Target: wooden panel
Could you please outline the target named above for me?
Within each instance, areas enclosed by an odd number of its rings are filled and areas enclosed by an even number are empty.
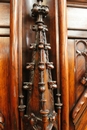
[[[10,29],[8,28],[0,28],[0,36],[10,36]]]
[[[85,53],[86,51],[86,40],[75,40],[75,63],[76,61],[75,67],[75,71],[76,75],[75,78],[76,84],[75,82],[76,90],[76,100],[78,100],[84,90],[84,88],[81,82],[81,80],[85,74],[86,68],[86,55],[82,53]]]
[[[74,40],[70,39],[68,41],[68,61],[69,75],[69,100],[70,98],[69,105],[69,109],[70,113],[72,109],[73,104],[74,106],[75,100],[75,61],[74,57],[75,53],[75,49]],[[69,128],[70,130],[74,130],[74,126],[72,121],[72,117],[71,119],[70,117],[70,124]],[[71,118],[71,114],[70,115]]]
[[[85,8],[77,8],[73,7],[71,8],[72,7],[67,7],[67,16],[68,26],[69,30],[71,27],[72,31],[74,29],[86,29],[87,31],[87,21],[86,23],[87,19],[87,15],[86,15],[87,13],[87,9]]]
[[[67,0],[68,2],[79,3],[79,4],[82,3],[87,3],[87,0]]]
[[[10,103],[9,98],[10,100],[9,94],[10,96],[9,89],[9,79],[10,81],[9,74],[9,70],[10,62],[9,64],[10,60],[10,48],[9,39],[10,41],[9,37],[5,38],[7,37],[0,37],[0,113],[1,111],[5,118],[5,130],[10,130],[10,119],[9,121],[10,117],[9,119],[10,114],[9,114],[11,110],[10,109]]]
[[[82,31],[78,30],[80,31],[76,30],[68,30],[68,38],[77,39],[82,38],[80,39],[85,38],[87,38],[87,31]]]
[[[75,127],[75,130],[87,130],[87,117],[86,119],[87,115],[87,106],[86,108],[83,112],[83,113],[80,118],[78,122]],[[87,105],[87,102],[86,103]]]
[[[8,3],[0,3],[0,27],[9,27],[10,23],[10,4]]]
[[[85,120],[85,116],[84,116],[86,113],[85,108],[86,110],[87,104],[86,106],[87,102],[87,90],[85,89],[85,85],[82,84],[82,80],[84,76],[85,78],[86,68],[86,56],[87,58],[85,51],[86,53],[86,45],[87,47],[86,43],[87,41],[83,39],[76,40],[74,39],[69,39],[68,42],[68,55],[69,71],[69,97],[70,101],[69,104],[70,110],[69,108],[70,114],[70,130],[75,130],[73,129],[78,130],[82,129],[84,130],[84,127],[86,127]],[[83,124],[83,126],[82,126],[80,122],[84,123]],[[85,111],[85,114],[82,113]]]

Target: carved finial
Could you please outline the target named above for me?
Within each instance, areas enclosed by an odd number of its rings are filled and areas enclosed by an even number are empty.
[[[42,5],[43,0],[37,0],[38,4],[41,5]]]

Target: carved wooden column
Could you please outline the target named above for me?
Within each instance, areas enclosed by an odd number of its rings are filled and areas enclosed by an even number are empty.
[[[55,80],[54,82],[52,79],[51,69],[55,68],[54,67],[53,62],[50,62],[49,59],[49,52],[48,52],[51,48],[50,43],[47,43],[46,33],[48,30],[48,29],[44,22],[44,19],[47,15],[49,11],[49,7],[45,5],[42,4],[43,0],[37,0],[37,4],[36,2],[33,6],[32,12],[32,16],[35,20],[35,25],[33,25],[33,31],[35,31],[36,36],[35,43],[31,43],[30,46],[30,50],[32,51],[31,62],[27,63],[26,69],[29,71],[29,80],[28,82],[24,82],[24,86],[23,87],[26,91],[27,89],[27,100],[26,111],[26,115],[24,115],[24,119],[25,129],[27,130],[31,129],[29,130],[51,130],[53,129],[58,130],[58,120],[60,122],[60,118],[61,108],[62,105],[60,101],[60,94],[58,90],[57,96],[58,102],[56,103],[54,102],[53,89],[57,89],[57,85]],[[57,112],[56,114],[54,106],[55,104],[57,108],[59,113],[58,114],[60,116],[57,116]],[[60,123],[59,124],[61,125]]]
[[[62,101],[63,105],[62,112],[62,130],[69,130],[69,94],[68,90],[69,92],[68,85],[68,59],[67,55],[68,57],[67,50],[67,24],[66,9],[66,0],[58,0],[58,4],[59,18],[59,44],[60,48],[59,46],[60,63],[60,83],[61,87]]]

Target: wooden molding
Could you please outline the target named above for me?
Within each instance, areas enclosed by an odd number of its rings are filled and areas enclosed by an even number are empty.
[[[67,0],[68,2],[79,3],[87,3],[87,0]]]
[[[69,117],[68,119],[69,115],[69,103],[68,105],[69,101],[69,90],[68,86],[69,88],[68,83],[68,61],[67,46],[67,28],[66,13],[66,0],[58,0],[58,7],[59,23],[59,44],[60,42],[59,46],[60,54],[59,52],[60,67],[60,83],[61,87],[62,101],[63,105],[62,114],[62,129],[65,130],[69,130]]]
[[[76,105],[73,110],[72,115],[73,120],[74,124],[76,124],[78,120],[81,116],[83,112],[86,107],[87,101],[87,89],[86,89],[79,100],[78,101]]]
[[[10,3],[10,0],[0,0],[0,2],[4,2],[2,3],[6,2],[4,3]]]

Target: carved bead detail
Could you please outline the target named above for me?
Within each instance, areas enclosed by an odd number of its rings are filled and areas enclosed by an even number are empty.
[[[19,96],[20,101],[20,105],[18,106],[19,110],[20,111],[24,111],[26,107],[26,105],[23,105],[23,100],[24,96],[22,95]]]
[[[44,49],[44,45],[43,44],[39,44],[38,47],[40,49]]]
[[[26,69],[34,69],[34,63],[27,63]]]
[[[33,25],[32,29],[33,31],[37,31],[38,29],[37,25]]]
[[[81,81],[82,84],[85,85],[87,81],[87,78],[83,77]]]
[[[50,50],[51,48],[50,44],[45,44],[45,49],[46,49]]]
[[[30,44],[30,47],[28,48],[32,49],[36,49],[36,44]]]
[[[20,105],[18,106],[19,110],[20,111],[24,111],[26,107],[26,105]]]
[[[34,85],[30,82],[24,82],[25,85],[22,87],[26,90],[32,90],[32,85]]]
[[[53,69],[54,68],[53,63],[54,62],[47,62],[47,68],[49,69]]]
[[[63,105],[60,101],[61,94],[56,94],[57,98],[57,103],[55,103],[55,106],[58,108],[56,109],[61,109],[61,108]]]
[[[38,66],[39,70],[43,71],[45,68],[44,62],[40,62]]]
[[[37,122],[40,121],[38,122],[42,122],[42,120],[34,115],[34,113],[32,113],[28,116],[29,115],[24,115],[24,120],[26,124],[30,123],[30,125],[35,129],[33,130],[38,130]],[[40,128],[40,127],[39,126],[39,128]]]
[[[40,110],[40,113],[43,115],[45,115],[49,113],[49,110]]]
[[[49,81],[48,84],[49,85],[49,89],[53,89],[57,88],[57,86],[56,81]]]
[[[54,110],[53,113],[49,115],[49,119],[52,123],[53,122],[56,120],[56,116],[57,114]]]
[[[43,82],[39,82],[39,89],[42,94],[45,90],[45,83]]]
[[[42,5],[34,4],[33,7],[32,11],[31,9],[32,13],[32,17],[36,17],[38,14],[47,15],[49,12],[49,7],[44,5]]]

